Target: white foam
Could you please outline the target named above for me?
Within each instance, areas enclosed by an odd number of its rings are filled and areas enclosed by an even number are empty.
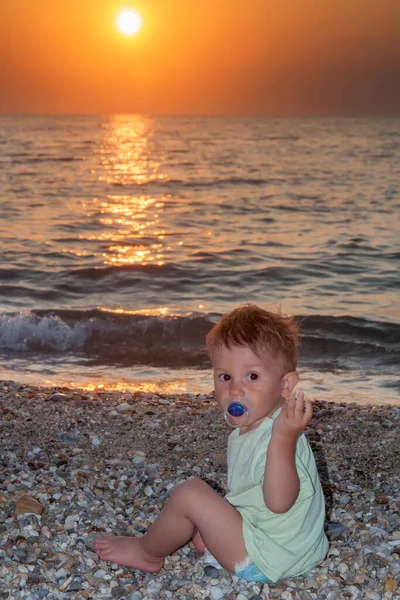
[[[8,349],[16,351],[26,351],[30,349],[53,349],[58,351],[77,350],[81,350],[87,337],[91,330],[91,324],[87,322],[69,325],[57,316],[50,316],[40,317],[28,311],[26,311],[14,316],[6,315],[0,315],[0,349]]]

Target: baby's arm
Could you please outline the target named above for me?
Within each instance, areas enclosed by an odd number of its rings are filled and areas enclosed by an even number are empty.
[[[268,509],[275,513],[283,513],[288,511],[294,503],[298,495],[300,484],[295,462],[296,444],[297,438],[304,430],[312,415],[312,406],[311,401],[305,398],[303,392],[298,392],[297,396],[293,393],[283,406],[281,412],[275,421],[273,426],[271,439],[268,448],[266,462],[263,488],[264,500]]]

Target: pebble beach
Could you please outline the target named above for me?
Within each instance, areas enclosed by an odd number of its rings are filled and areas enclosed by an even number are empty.
[[[299,600],[400,599],[400,531],[399,406],[367,406],[314,401],[314,414],[306,433],[317,461],[327,505],[326,530],[330,545],[327,558],[321,565],[297,579],[280,581],[275,585],[248,583],[227,572],[209,565],[190,543],[166,559],[165,568],[156,574],[148,574],[99,560],[93,546],[95,538],[100,534],[141,535],[156,517],[174,486],[190,477],[201,477],[223,495],[226,491],[226,443],[230,431],[217,408],[213,394],[157,395],[140,392],[122,392],[102,389],[94,392],[76,389],[24,386],[12,381],[0,381],[0,600],[109,599],[147,600],[154,599],[252,600],[267,599]]]

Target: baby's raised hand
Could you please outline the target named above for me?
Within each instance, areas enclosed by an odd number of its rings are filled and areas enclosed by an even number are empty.
[[[284,403],[280,412],[273,425],[273,434],[278,435],[283,438],[294,440],[302,433],[311,419],[313,410],[311,401],[305,398],[304,393],[300,391],[296,393],[294,391]]]

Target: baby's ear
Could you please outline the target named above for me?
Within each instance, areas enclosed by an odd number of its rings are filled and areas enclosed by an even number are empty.
[[[283,376],[282,381],[282,395],[285,399],[288,398],[296,386],[299,380],[299,377],[297,372],[295,371],[291,371]]]

